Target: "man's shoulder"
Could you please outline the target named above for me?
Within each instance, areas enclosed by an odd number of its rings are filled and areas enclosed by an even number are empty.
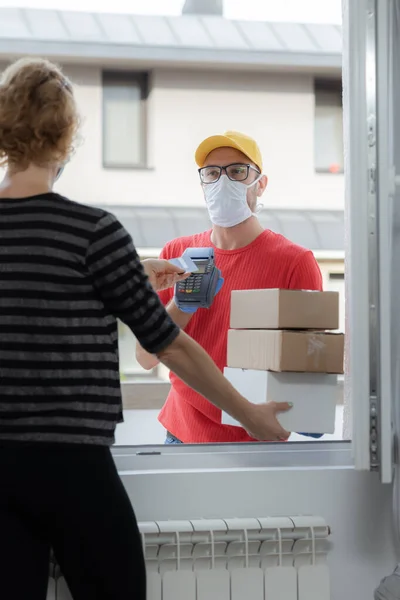
[[[165,245],[162,250],[161,255],[165,258],[176,258],[182,255],[182,254],[187,248],[194,247],[205,247],[209,246],[210,242],[210,230],[203,232],[199,233],[188,236],[179,237],[172,240]]]
[[[265,255],[261,258],[274,263],[275,267],[283,278],[280,287],[291,289],[309,289],[322,290],[322,279],[320,269],[312,251],[300,245],[293,242],[282,235],[271,232],[269,237],[270,245],[265,244]],[[263,249],[260,254],[264,253]]]
[[[266,229],[263,240],[262,249],[270,254],[271,252],[286,258],[295,259],[310,252],[310,250],[290,240],[283,235]]]

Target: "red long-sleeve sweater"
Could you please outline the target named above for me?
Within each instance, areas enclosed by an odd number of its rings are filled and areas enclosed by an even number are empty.
[[[226,365],[227,351],[227,336],[230,318],[230,299],[232,290],[277,288],[290,289],[322,290],[322,279],[319,267],[311,252],[291,242],[281,235],[265,230],[251,244],[236,250],[220,250],[211,243],[211,231],[188,237],[178,238],[167,244],[161,253],[161,257],[166,259],[180,257],[187,247],[214,247],[215,262],[225,280],[210,309],[200,309],[194,314],[185,331],[203,347],[222,371]],[[170,378],[172,386],[165,404],[159,415],[159,420],[167,430],[184,443],[200,443],[245,442],[253,441],[243,429],[221,424],[221,411],[181,381],[175,374],[171,373]],[[173,289],[160,292],[161,301],[167,306],[173,295]]]

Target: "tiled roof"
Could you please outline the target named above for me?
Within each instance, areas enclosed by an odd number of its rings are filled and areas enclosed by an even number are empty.
[[[210,63],[250,65],[341,68],[341,26],[291,23],[280,23],[230,20],[217,16],[183,15],[178,17],[148,16],[78,12],[40,9],[0,8],[0,56],[27,54],[41,54],[54,57],[90,58],[94,59],[154,61],[159,62]]]

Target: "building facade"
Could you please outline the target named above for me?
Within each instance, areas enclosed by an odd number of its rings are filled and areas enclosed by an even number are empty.
[[[0,70],[12,59],[27,54],[49,57],[61,64],[76,86],[76,94],[82,117],[82,135],[75,152],[58,184],[58,191],[78,201],[106,207],[117,215],[131,233],[142,257],[156,256],[165,242],[177,236],[191,234],[209,227],[194,159],[195,148],[204,137],[230,129],[242,131],[256,138],[260,145],[269,182],[259,217],[266,226],[313,250],[323,272],[325,288],[341,292],[341,327],[344,328],[344,198],[340,29],[334,26],[231,22],[219,16],[188,14],[172,18],[91,14],[40,10],[0,9]],[[121,327],[121,369],[124,377],[142,374],[134,360],[134,338]]]

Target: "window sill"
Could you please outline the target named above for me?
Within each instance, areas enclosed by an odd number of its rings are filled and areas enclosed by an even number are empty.
[[[267,471],[271,470],[320,469],[354,468],[354,462],[352,454],[352,445],[350,441],[317,441],[313,442],[233,444],[218,444],[151,446],[125,446],[113,447],[112,452],[120,475],[124,477],[142,472],[149,475],[153,474],[185,472]]]

